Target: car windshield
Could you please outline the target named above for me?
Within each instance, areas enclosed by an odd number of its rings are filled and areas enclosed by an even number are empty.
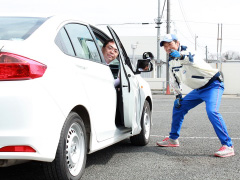
[[[33,32],[45,22],[48,18],[30,17],[0,17],[0,40],[24,40],[28,38]]]

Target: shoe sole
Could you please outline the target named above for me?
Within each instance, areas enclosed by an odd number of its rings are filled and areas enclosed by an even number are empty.
[[[179,147],[179,144],[171,144],[165,145],[161,145],[157,143],[156,142],[157,146],[164,147]]]
[[[234,151],[233,153],[225,154],[227,155],[223,155],[213,154],[217,157],[221,157],[224,158],[225,157],[234,156],[235,155]]]

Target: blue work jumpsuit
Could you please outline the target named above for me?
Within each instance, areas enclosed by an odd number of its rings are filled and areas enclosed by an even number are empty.
[[[221,100],[222,95],[224,90],[224,84],[221,79],[220,73],[204,61],[198,58],[193,54],[187,51],[187,46],[180,46],[179,51],[183,55],[181,59],[175,59],[169,60],[169,69],[171,77],[173,80],[171,84],[174,90],[175,95],[181,94],[181,90],[180,86],[182,82],[194,90],[193,90],[182,99],[180,108],[173,108],[172,121],[171,131],[169,137],[172,139],[176,139],[180,136],[180,131],[184,118],[188,111],[203,102],[207,103],[206,104],[206,109],[208,117],[222,145],[232,146],[232,142],[230,137],[229,137],[225,123],[219,111]]]

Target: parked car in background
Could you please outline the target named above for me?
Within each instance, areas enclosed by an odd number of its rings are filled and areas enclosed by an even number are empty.
[[[147,82],[141,78],[140,73],[152,71],[152,65],[149,59],[140,59],[135,71],[117,35],[112,28],[108,27],[111,37],[101,30],[91,25],[78,20],[59,16],[43,17],[20,17],[0,16],[0,144],[0,167],[5,167],[29,161],[38,161],[44,165],[46,179],[76,180],[80,179],[84,171],[87,154],[104,148],[127,138],[135,145],[145,145],[149,143],[151,125],[152,103],[151,91]],[[101,49],[104,42],[110,38],[114,39],[120,54],[111,66],[106,65]],[[120,86],[115,89],[113,80],[120,76]],[[143,69],[139,64],[147,64],[149,68]]]

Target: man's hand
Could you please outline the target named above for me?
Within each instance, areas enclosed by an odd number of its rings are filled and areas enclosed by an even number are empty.
[[[182,95],[183,94],[180,94],[176,96],[176,100],[174,102],[174,107],[178,109],[181,107]]]
[[[171,51],[170,55],[169,53],[170,59],[181,58],[181,53],[180,55],[179,51],[175,50],[171,50]]]

